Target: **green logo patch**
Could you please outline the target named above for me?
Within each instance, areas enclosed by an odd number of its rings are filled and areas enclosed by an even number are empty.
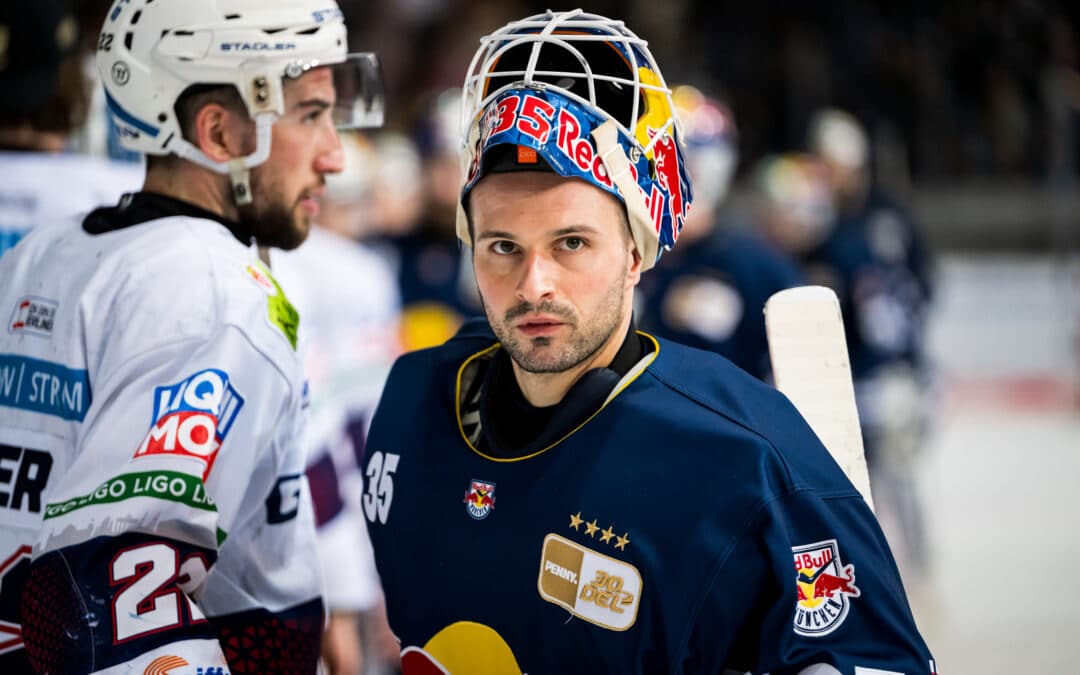
[[[275,280],[274,284],[278,290],[278,294],[267,298],[269,316],[272,323],[280,329],[295,351],[296,350],[299,319],[299,315],[297,311],[287,299],[280,287]]]
[[[151,471],[119,475],[104,482],[91,493],[65,501],[47,504],[44,519],[51,519],[91,505],[114,503],[137,497],[146,497],[181,503],[193,508],[209,511],[216,511],[216,507],[211,497],[206,493],[204,483],[196,476],[173,471]]]
[[[247,274],[267,293],[268,318],[271,324],[278,328],[288,341],[294,350],[296,350],[299,321],[299,314],[292,304],[288,300],[283,290],[267,268],[260,262],[255,265],[248,265],[246,269]]]

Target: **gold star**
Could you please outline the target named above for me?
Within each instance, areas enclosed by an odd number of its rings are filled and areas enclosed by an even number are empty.
[[[594,537],[595,533],[599,528],[597,524],[595,519],[590,523],[586,523],[586,534],[590,536],[590,537]]]
[[[611,538],[615,536],[611,526],[610,525],[608,529],[602,530],[602,534],[601,539],[604,543],[608,543]]]
[[[625,547],[630,541],[628,537],[628,533],[624,533],[624,536],[616,537],[617,541],[615,547],[621,550],[625,550]]]
[[[570,527],[578,531],[580,526],[583,522],[583,520],[580,516],[580,511],[576,514],[571,514],[570,519]]]

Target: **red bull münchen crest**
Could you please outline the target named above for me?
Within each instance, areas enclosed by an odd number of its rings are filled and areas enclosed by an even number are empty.
[[[850,608],[850,598],[858,598],[861,594],[855,583],[854,564],[844,566],[840,560],[837,541],[832,539],[807,545],[793,547],[797,592],[797,604],[793,622],[795,632],[801,636],[815,637],[827,635],[837,629],[845,619]]]
[[[473,518],[478,520],[485,519],[494,508],[495,502],[495,484],[477,480],[472,480],[469,489],[466,491],[464,501],[467,513]]]

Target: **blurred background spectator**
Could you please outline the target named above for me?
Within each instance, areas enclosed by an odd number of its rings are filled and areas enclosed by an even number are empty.
[[[138,166],[110,161],[104,158],[65,152],[83,128],[90,109],[93,83],[87,72],[87,61],[92,53],[73,5],[65,0],[42,0],[31,5],[9,2],[0,4],[0,104],[0,254],[15,245],[32,227],[54,225],[75,214],[85,213],[102,204],[114,204],[123,193],[141,187],[143,172]]]
[[[656,267],[640,279],[635,300],[639,328],[697,348],[717,352],[755,376],[766,380],[771,372],[762,308],[772,293],[804,283],[804,276],[792,255],[746,222],[734,222],[732,214],[721,211],[738,162],[737,135],[734,117],[728,108],[689,84],[674,88],[673,97],[681,123],[689,171],[693,181],[693,206],[680,233],[676,247],[663,254]]]
[[[419,198],[414,201],[416,218],[407,228],[381,228],[385,236],[379,245],[395,264],[402,301],[401,340],[405,350],[415,350],[440,344],[453,335],[466,317],[483,314],[467,250],[460,246],[455,231],[460,181],[459,152],[461,88],[450,88],[432,94],[420,103],[410,134],[420,155],[420,174],[416,184],[421,189]]]

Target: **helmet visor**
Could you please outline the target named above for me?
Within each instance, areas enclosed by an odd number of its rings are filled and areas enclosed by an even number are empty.
[[[384,121],[385,101],[381,67],[377,56],[372,53],[353,53],[347,55],[345,61],[331,65],[336,95],[336,101],[333,111],[333,119],[336,127],[340,130],[381,127]]]

